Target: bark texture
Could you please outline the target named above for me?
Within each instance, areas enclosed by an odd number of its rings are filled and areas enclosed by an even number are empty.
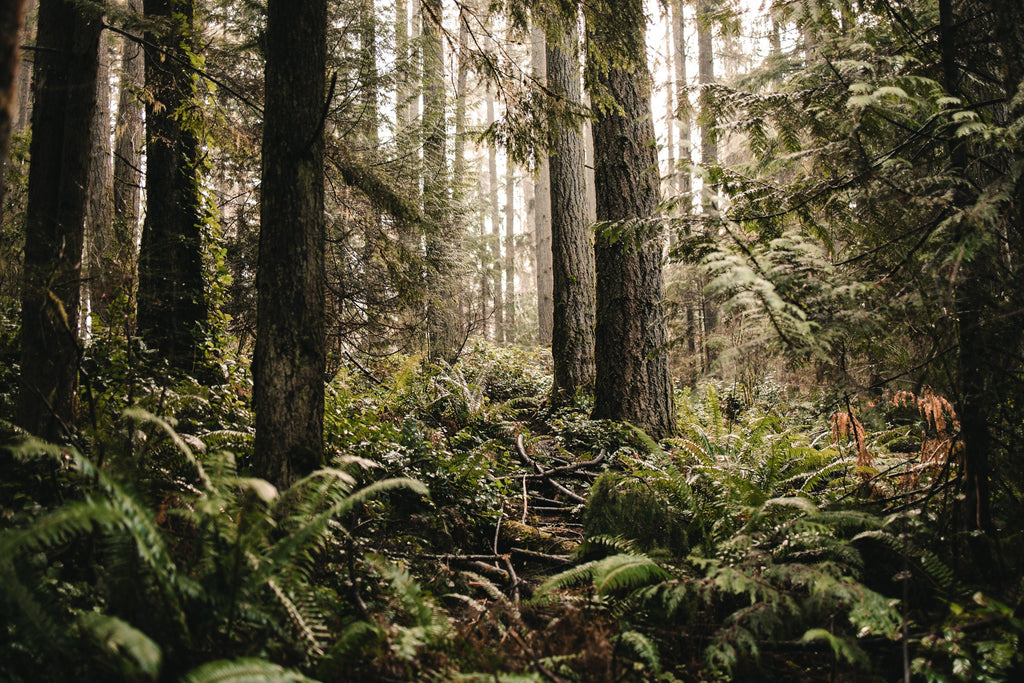
[[[534,190],[533,225],[534,230],[538,319],[538,341],[541,346],[550,345],[552,341],[553,313],[553,279],[551,245],[551,217],[549,167],[547,159],[542,155],[537,162]],[[536,21],[531,30],[531,66],[533,78],[542,84],[546,81],[546,54],[544,30]]]
[[[446,155],[445,92],[444,81],[444,48],[442,25],[442,4],[440,0],[424,0],[422,4],[423,56],[423,160],[424,164],[423,189],[425,212],[432,226],[426,237],[426,257],[429,268],[427,312],[428,354],[431,359],[453,362],[459,350],[458,300],[455,286],[456,260],[456,235],[450,209]]]
[[[92,149],[90,161],[89,186],[85,230],[85,261],[88,302],[89,322],[94,328],[99,323],[105,325],[109,323],[107,312],[116,293],[114,272],[113,199],[113,173],[111,139],[110,78],[111,51],[108,40],[103,39],[99,48],[96,103],[93,119]],[[82,337],[87,339],[89,332],[83,319]]]
[[[40,3],[34,76],[35,92],[32,126],[31,158],[25,238],[21,330],[21,382],[18,412],[19,423],[26,430],[53,441],[64,436],[74,419],[79,353],[77,333],[80,298],[81,264],[92,121],[95,104],[98,48],[102,25],[99,17],[82,14],[77,3],[63,0],[44,0]]]
[[[594,418],[630,421],[656,439],[674,433],[674,411],[666,347],[666,330],[663,310],[662,247],[660,224],[653,215],[660,196],[656,145],[650,106],[650,83],[644,47],[645,19],[641,0],[614,2],[606,0],[592,3],[587,10],[588,66],[594,106],[595,177],[599,226],[595,238],[597,297],[595,360],[596,364]]]
[[[121,50],[121,69],[119,95],[115,131],[113,170],[114,236],[116,247],[114,270],[118,280],[116,284],[119,293],[127,298],[127,316],[130,321],[134,312],[134,289],[141,204],[142,154],[144,139],[142,93],[145,85],[144,54],[139,42],[125,38]],[[130,0],[129,7],[133,12],[142,13],[142,0]]]
[[[193,371],[201,357],[201,327],[206,318],[202,258],[202,222],[198,178],[199,150],[195,131],[194,80],[186,65],[190,64],[190,46],[194,7],[193,0],[144,0],[146,18],[158,22],[158,28],[146,32],[145,78],[149,97],[146,107],[146,182],[147,206],[139,257],[138,329],[148,346],[157,350],[174,367],[187,371]]]
[[[563,122],[556,128],[550,160],[551,239],[553,282],[553,310],[552,351],[554,366],[552,398],[556,403],[571,402],[579,392],[592,387],[594,372],[595,276],[594,247],[587,217],[584,143],[579,128],[573,123]],[[547,35],[546,62],[548,87],[570,112],[579,110],[582,104],[578,53],[579,33],[574,19],[553,18]]]
[[[504,252],[504,270],[505,284],[503,325],[504,329],[503,338],[506,343],[513,343],[515,335],[515,250],[515,206],[514,202],[515,184],[515,167],[512,161],[506,155],[506,189]]]
[[[292,3],[285,0],[272,0],[268,3],[264,127],[262,155],[261,218],[257,280],[257,334],[254,363],[254,403],[256,431],[253,467],[258,474],[282,488],[323,464],[324,373],[326,365],[325,316],[323,100],[325,96],[325,70],[327,17],[326,0]]]

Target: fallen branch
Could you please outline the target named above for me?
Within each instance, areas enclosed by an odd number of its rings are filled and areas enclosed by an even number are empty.
[[[546,481],[554,488],[562,494],[579,503],[585,503],[586,499],[570,490],[558,482],[551,478],[543,468],[526,453],[523,437],[520,433],[516,438],[516,446],[519,457],[527,464],[531,466]]]

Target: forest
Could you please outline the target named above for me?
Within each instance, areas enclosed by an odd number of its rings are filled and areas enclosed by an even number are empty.
[[[1024,680],[1024,252],[1024,2],[1007,0],[0,0],[0,681],[450,681],[566,683],[573,681],[1011,682]]]

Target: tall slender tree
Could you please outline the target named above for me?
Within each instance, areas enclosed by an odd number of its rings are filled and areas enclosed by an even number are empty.
[[[114,237],[117,252],[115,269],[119,277],[118,294],[127,298],[129,320],[134,312],[134,290],[141,209],[142,159],[144,139],[142,94],[144,89],[145,70],[144,53],[138,36],[124,38],[121,49],[121,68],[115,134],[113,167]],[[141,16],[143,9],[142,0],[129,0],[128,9]]]
[[[148,346],[159,351],[173,367],[188,371],[193,370],[201,356],[201,329],[206,317],[202,255],[202,227],[204,222],[199,185],[200,153],[196,128],[199,124],[195,92],[195,74],[190,70],[194,53],[194,0],[144,0],[145,13],[152,26],[146,33],[145,79],[147,92],[146,115],[146,212],[139,255],[138,330]]]
[[[108,323],[107,311],[114,297],[116,276],[113,267],[113,222],[114,217],[113,196],[113,173],[111,135],[110,75],[112,46],[108,40],[102,40],[99,50],[96,103],[93,120],[92,149],[90,156],[90,167],[85,232],[85,246],[84,261],[88,318],[92,321],[83,320],[81,325],[83,337],[89,334],[86,324]]]
[[[594,417],[629,421],[657,439],[670,435],[676,430],[666,344],[666,329],[662,304],[662,233],[655,212],[660,193],[656,146],[650,103],[650,78],[646,58],[643,0],[596,0],[586,6],[588,79],[593,105],[598,228],[595,239],[597,290],[595,357],[596,364]]]
[[[547,87],[557,99],[556,110],[562,115],[554,123],[554,138],[549,160],[550,167],[551,239],[553,282],[553,317],[552,350],[554,369],[552,396],[555,402],[571,402],[579,391],[591,388],[594,374],[595,273],[593,240],[587,215],[584,147],[578,119],[582,106],[579,60],[579,32],[577,16],[560,16],[554,13],[548,17],[546,48]]]
[[[505,280],[503,325],[504,329],[503,340],[507,343],[514,342],[516,317],[515,264],[515,164],[506,154],[505,191],[505,225],[504,248],[504,274]]]
[[[324,136],[327,0],[309,0],[298,4],[282,0],[269,0],[267,8],[264,127],[262,156],[261,217],[257,279],[257,333],[253,372],[256,431],[253,465],[257,473],[282,488],[322,464],[323,455],[324,372],[326,367],[324,230]]]
[[[56,439],[66,434],[74,419],[78,374],[79,347],[77,334],[80,299],[81,263],[92,124],[95,105],[99,41],[102,29],[101,16],[70,0],[44,0],[40,1],[34,74],[35,92],[32,125],[31,160],[25,235],[21,330],[21,382],[17,417],[22,427],[45,438]]]
[[[549,168],[546,156],[542,154],[538,156],[534,184],[533,223],[535,254],[538,319],[538,343],[543,346],[550,345],[552,340],[553,310],[553,277],[551,257],[551,217]],[[542,86],[546,80],[546,54],[544,29],[540,21],[534,21],[531,27],[531,63],[532,77]]]

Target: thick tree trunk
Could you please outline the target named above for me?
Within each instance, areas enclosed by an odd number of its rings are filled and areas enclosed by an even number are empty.
[[[327,0],[293,3],[286,0],[268,0],[264,127],[262,155],[261,224],[257,278],[257,334],[254,363],[254,402],[256,433],[253,467],[256,473],[283,489],[323,463],[323,429],[325,354],[325,293],[324,142],[322,117],[325,93]]]
[[[147,18],[162,21],[165,29],[159,33],[146,32],[147,47],[145,68],[147,93],[151,97],[146,106],[146,211],[139,257],[138,330],[148,346],[159,351],[172,366],[187,371],[193,371],[201,357],[201,329],[206,317],[202,257],[202,222],[198,176],[199,154],[196,131],[193,75],[188,69],[194,5],[192,0],[144,0]]]
[[[600,0],[587,7],[588,63],[593,83],[595,166],[598,226],[595,242],[597,278],[596,367],[594,417],[629,421],[659,439],[676,431],[667,353],[663,300],[661,223],[653,216],[660,197],[656,147],[650,104],[650,81],[644,45],[645,19],[641,0],[618,2]],[[610,36],[616,36],[620,41],[610,45]],[[605,60],[612,54],[611,67]]]
[[[548,160],[543,154],[538,158],[534,188],[534,227],[536,278],[538,309],[538,343],[542,346],[549,346],[552,341],[553,311],[553,280],[551,246],[551,225],[550,186]],[[546,57],[544,29],[535,22],[531,29],[531,63],[532,77],[543,84],[546,78]]]
[[[113,176],[111,140],[110,81],[111,48],[107,40],[102,40],[99,50],[96,105],[94,112],[87,209],[85,227],[85,261],[88,303],[85,309],[89,315],[89,320],[82,319],[81,333],[84,340],[90,332],[86,325],[109,324],[107,312],[116,294],[116,285],[113,226],[114,215],[113,198]]]
[[[65,0],[43,0],[40,5],[34,79],[36,84],[25,240],[21,330],[21,381],[18,416],[22,428],[50,440],[64,436],[74,423],[79,351],[77,333],[80,298],[81,262],[92,121],[95,104],[98,50],[102,24],[98,17],[81,14],[76,3]]]
[[[17,111],[17,92],[20,61],[20,44],[24,5],[24,0],[11,0],[0,4],[0,206],[2,206],[6,193],[5,175],[1,170],[6,163],[9,141]]]
[[[553,320],[552,351],[554,366],[552,400],[556,403],[572,402],[577,393],[591,389],[594,373],[595,275],[593,241],[587,216],[583,139],[576,125],[563,123],[556,129],[550,162],[551,235],[553,272]],[[567,109],[579,110],[582,104],[578,54],[578,30],[575,18],[553,18],[552,27],[548,30],[546,59],[548,87],[555,96],[562,98]]]
[[[446,138],[443,33],[441,23],[443,10],[441,0],[424,0],[422,4],[423,48],[423,124],[424,130],[423,153],[424,162],[423,189],[425,212],[432,226],[426,237],[426,257],[428,265],[427,338],[428,356],[433,360],[454,361],[459,349],[458,306],[455,283],[456,261],[456,238],[448,194],[448,176],[446,158]]]
[[[125,297],[127,305],[126,315],[129,321],[134,317],[134,294],[136,277],[137,247],[140,225],[142,170],[142,153],[144,140],[142,95],[144,87],[145,63],[143,49],[138,42],[125,37],[122,44],[119,97],[115,130],[113,181],[114,215],[114,237],[116,244],[116,256],[117,294]],[[142,0],[130,0],[129,9],[142,15]]]

